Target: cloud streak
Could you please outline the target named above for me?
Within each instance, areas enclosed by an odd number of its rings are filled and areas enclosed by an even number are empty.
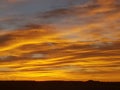
[[[90,79],[108,81],[119,81],[118,79],[120,74],[119,69],[120,71],[120,54],[119,56],[120,50],[120,37],[119,24],[120,20],[119,18],[120,14],[119,10],[120,8],[118,5],[110,6],[114,3],[108,1],[104,3],[106,0],[99,0],[95,3],[89,3],[82,5],[75,5],[71,7],[54,10],[41,13],[34,14],[34,16],[29,16],[25,19],[21,16],[20,20],[20,24],[14,26],[18,27],[7,31],[3,28],[0,35],[0,74],[1,80],[14,79],[11,77],[15,77],[15,81],[20,79],[25,80],[88,80]],[[11,21],[17,24],[16,18],[8,20],[9,19],[1,19],[0,21],[5,23]],[[21,22],[23,18],[25,22]],[[7,72],[10,75],[6,75]],[[112,77],[108,77],[108,75],[111,76]],[[105,6],[108,5],[108,7]]]

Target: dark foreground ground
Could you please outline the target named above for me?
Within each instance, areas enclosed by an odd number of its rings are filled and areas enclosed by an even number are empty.
[[[90,81],[85,82],[77,81],[46,81],[42,82],[28,81],[0,81],[0,90],[120,90],[120,82],[106,82]]]

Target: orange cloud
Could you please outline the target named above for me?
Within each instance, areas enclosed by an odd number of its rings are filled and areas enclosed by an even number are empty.
[[[12,31],[8,31],[0,34],[0,64],[1,62],[0,69],[0,79],[6,80],[13,79],[12,76],[16,80],[59,80],[88,80],[90,79],[108,81],[119,81],[120,69],[119,65],[120,61],[119,62],[120,56],[119,57],[120,49],[120,44],[119,19],[120,14],[119,11],[119,7],[96,7],[89,6],[85,7],[72,7],[69,9],[65,9],[57,10],[45,13],[36,19],[45,20],[46,24],[42,25],[36,24],[28,24],[23,26],[18,29]],[[51,21],[51,25],[47,24],[47,20]],[[99,1],[99,3],[103,4],[103,1]],[[112,4],[108,2],[107,4]]]
[[[97,0],[97,3],[101,5],[102,6],[110,5],[114,5],[115,4],[117,0]]]

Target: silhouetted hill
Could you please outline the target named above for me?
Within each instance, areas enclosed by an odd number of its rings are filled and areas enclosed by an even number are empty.
[[[120,82],[105,82],[93,81],[91,80],[86,82],[78,81],[43,81],[39,82],[31,81],[0,81],[0,90],[120,90]]]

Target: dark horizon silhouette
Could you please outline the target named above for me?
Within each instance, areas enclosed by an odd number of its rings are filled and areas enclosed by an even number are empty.
[[[16,90],[20,89],[21,90],[28,90],[26,89],[31,90],[120,90],[120,82],[103,82],[97,81],[90,80],[86,81],[0,81],[0,89],[3,90]]]

